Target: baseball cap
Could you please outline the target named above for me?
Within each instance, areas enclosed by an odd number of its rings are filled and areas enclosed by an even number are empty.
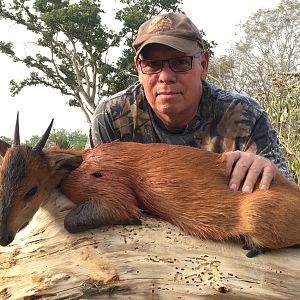
[[[175,49],[186,54],[192,54],[199,50],[199,48],[204,48],[202,36],[197,28],[189,18],[185,14],[179,13],[167,13],[152,17],[140,26],[135,40],[132,45],[136,53],[137,57],[145,46],[152,43],[157,43],[165,45]]]

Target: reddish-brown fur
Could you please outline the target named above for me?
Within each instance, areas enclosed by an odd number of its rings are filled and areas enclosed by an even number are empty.
[[[24,146],[15,146],[11,148],[3,141],[0,145],[0,153],[4,158],[1,168],[0,205],[2,209],[0,229],[0,245],[8,245],[20,229],[28,223],[43,201],[60,182],[60,190],[79,206],[85,202],[93,204],[87,214],[81,214],[84,218],[95,212],[95,216],[101,215],[101,222],[97,223],[103,225],[102,221],[108,224],[120,224],[138,218],[144,210],[179,227],[187,233],[204,238],[223,240],[232,237],[244,236],[251,244],[272,249],[286,247],[300,243],[300,190],[297,185],[289,181],[278,171],[269,191],[256,190],[250,194],[228,190],[228,180],[222,155],[190,147],[161,144],[141,144],[129,142],[114,142],[97,146],[91,150],[75,151],[49,148],[39,153],[34,152]],[[9,162],[17,153],[23,157],[26,173],[20,184],[16,187],[10,179],[18,175],[20,167],[8,171]],[[69,225],[76,213],[69,215]],[[33,194],[30,192],[33,187],[37,187],[37,192]],[[7,170],[11,175],[5,176]]]
[[[140,208],[176,225],[186,232],[200,237],[218,240],[224,240],[231,237],[244,236],[249,238],[251,242],[258,246],[267,247],[271,249],[286,247],[300,243],[300,191],[297,185],[288,181],[279,171],[269,191],[256,190],[250,194],[228,190],[228,180],[222,155],[190,147],[160,144],[142,144],[114,142],[107,144],[99,145],[94,149],[86,151],[83,156],[83,162],[76,170],[72,171],[62,183],[61,190],[74,202],[92,201],[99,208],[103,214],[114,214],[120,219],[126,219],[140,216]]]

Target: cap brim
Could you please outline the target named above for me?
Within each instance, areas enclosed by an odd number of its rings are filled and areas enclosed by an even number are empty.
[[[136,55],[137,57],[145,46],[154,43],[166,45],[187,55],[191,55],[198,51],[200,46],[198,42],[178,37],[163,35],[159,35],[161,36],[154,36],[150,38],[140,46],[141,47],[137,50]]]

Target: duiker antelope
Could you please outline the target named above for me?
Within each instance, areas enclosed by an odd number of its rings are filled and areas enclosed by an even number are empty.
[[[12,242],[17,232],[26,225],[53,189],[60,185],[60,190],[77,205],[65,216],[65,228],[72,233],[78,232],[104,225],[115,224],[140,224],[141,211],[145,211],[178,226],[184,231],[204,239],[224,240],[234,237],[243,237],[249,251],[246,256],[251,257],[266,250],[287,247],[300,243],[300,190],[297,185],[289,181],[278,171],[270,190],[262,191],[258,189],[249,194],[229,190],[223,155],[185,146],[158,144],[141,144],[130,142],[115,142],[99,145],[92,149],[77,151],[54,149],[43,149],[51,129],[52,123],[34,148],[20,145],[18,118],[17,119],[14,142],[12,146],[0,140],[0,153],[4,158],[1,169],[0,206],[0,245],[5,246]]]

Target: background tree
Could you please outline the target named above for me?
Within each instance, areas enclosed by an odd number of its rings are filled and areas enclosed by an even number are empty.
[[[270,76],[272,80],[272,84],[270,87],[269,98],[267,104],[263,95],[258,95],[258,99],[263,103],[271,119],[273,125],[277,132],[287,159],[289,166],[293,172],[297,182],[300,184],[300,72],[283,72],[285,73],[271,74]]]
[[[99,94],[102,88],[101,71],[111,68],[103,58],[108,49],[118,43],[118,39],[101,21],[101,7],[99,1],[82,0],[75,4],[70,4],[68,0],[38,0],[34,1],[26,0],[17,0],[7,4],[0,0],[0,17],[14,22],[25,27],[29,31],[36,35],[35,47],[30,47],[36,51],[31,55],[22,56],[15,53],[12,43],[1,41],[0,46],[0,51],[12,57],[14,61],[24,63],[31,71],[30,76],[20,82],[11,81],[11,89],[12,95],[16,95],[26,86],[41,84],[59,90],[62,94],[70,97],[68,105],[80,107],[88,122],[99,100]]]
[[[68,149],[72,149],[79,150],[84,148],[86,144],[87,140],[87,135],[82,133],[80,130],[72,131],[68,131],[64,129],[62,129],[55,131],[54,129],[53,131],[50,135],[47,141],[47,146],[50,145],[55,145],[61,147],[59,148]],[[25,141],[25,143],[29,146],[34,146],[40,138],[41,137],[37,135],[33,135],[30,139]]]
[[[61,148],[66,149],[72,149],[79,150],[85,148],[87,140],[87,135],[83,133],[79,130],[71,131],[70,132],[64,129],[59,129],[61,130],[53,130],[48,139],[47,142],[46,146],[53,145],[55,145]],[[40,137],[41,136],[35,135],[33,135],[29,140],[25,140],[25,144],[32,147],[39,141]],[[10,144],[12,144],[13,140],[4,136],[1,136],[0,139]],[[0,166],[2,162],[2,157],[0,155]]]
[[[10,56],[14,61],[24,63],[31,71],[29,77],[19,82],[11,80],[11,95],[19,94],[24,87],[40,84],[59,90],[61,94],[69,97],[68,105],[80,107],[88,123],[92,122],[91,117],[98,103],[103,96],[107,96],[119,91],[129,84],[136,80],[131,44],[140,24],[153,15],[168,11],[180,11],[181,0],[121,0],[122,7],[116,14],[117,21],[123,24],[121,32],[114,32],[103,23],[103,12],[100,0],[81,0],[71,5],[69,0],[15,0],[9,3],[0,0],[0,19],[10,20],[33,33],[36,38],[34,45],[37,47],[30,47],[33,53],[24,55],[15,52],[13,43],[5,41],[0,41],[0,52]],[[115,47],[124,48],[116,64],[109,60],[111,52]]]
[[[212,59],[210,66],[210,74],[212,79],[215,78],[217,83],[222,84],[225,88],[239,92],[243,92],[253,97],[257,95],[263,96],[266,105],[271,96],[271,87],[273,83],[274,74],[293,73],[299,71],[300,61],[300,2],[297,0],[282,0],[278,6],[274,9],[262,9],[251,15],[245,23],[240,24],[238,33],[239,39],[225,55]],[[286,92],[284,88],[278,91],[283,97]]]
[[[295,174],[296,179],[300,182],[300,141],[299,137],[300,131],[300,73],[299,69],[300,63],[300,2],[296,0],[282,0],[278,7],[272,10],[260,10],[253,14],[245,23],[240,25],[240,40],[222,56],[212,58],[209,73],[209,79],[226,89],[248,94],[252,97],[258,99],[267,111],[274,127],[277,131],[289,165]]]

